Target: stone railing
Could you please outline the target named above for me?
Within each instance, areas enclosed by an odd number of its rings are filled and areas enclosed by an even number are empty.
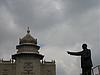
[[[10,64],[15,63],[15,61],[11,59],[9,60],[0,59],[0,64]]]

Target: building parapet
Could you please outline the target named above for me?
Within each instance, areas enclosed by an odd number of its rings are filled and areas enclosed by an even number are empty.
[[[10,64],[14,63],[14,60],[11,59],[9,60],[0,59],[0,64]]]
[[[55,60],[48,61],[42,60],[42,62],[40,63],[50,65],[52,64],[55,64]]]

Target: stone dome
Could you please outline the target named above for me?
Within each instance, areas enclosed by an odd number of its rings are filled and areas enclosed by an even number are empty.
[[[37,39],[36,39],[31,36],[29,28],[28,27],[27,33],[23,38],[18,41],[20,41],[19,44],[31,43],[32,44],[37,44]]]

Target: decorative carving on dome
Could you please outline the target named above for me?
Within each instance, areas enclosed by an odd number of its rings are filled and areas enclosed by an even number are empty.
[[[19,42],[19,44],[23,44],[28,43],[37,44],[37,39],[33,38],[30,33],[29,26],[27,32],[27,34],[21,39],[20,37]]]

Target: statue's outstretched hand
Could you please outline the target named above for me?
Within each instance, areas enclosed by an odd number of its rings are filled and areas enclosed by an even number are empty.
[[[68,54],[71,54],[69,53],[71,52],[67,51]]]

